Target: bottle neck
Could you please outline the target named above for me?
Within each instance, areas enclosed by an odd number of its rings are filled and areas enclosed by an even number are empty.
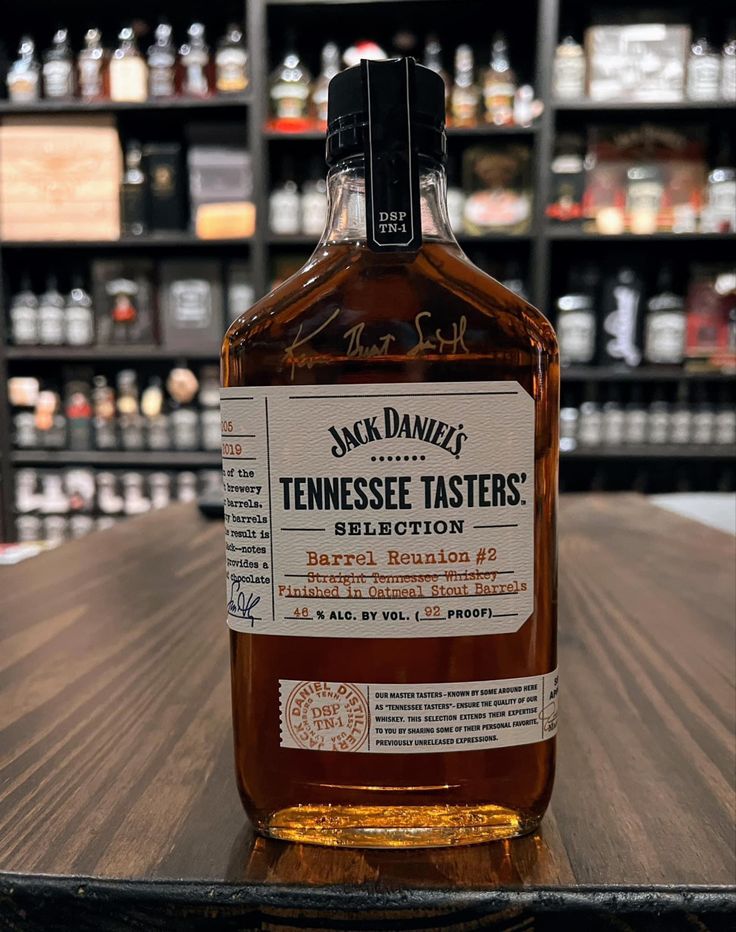
[[[349,243],[365,246],[367,237],[366,226],[366,205],[365,160],[362,155],[340,161],[330,170],[327,177],[328,214],[325,230],[320,241],[320,246],[335,243]],[[419,175],[421,224],[423,240],[457,245],[449,221],[446,200],[446,175],[444,167],[434,160],[421,158]]]

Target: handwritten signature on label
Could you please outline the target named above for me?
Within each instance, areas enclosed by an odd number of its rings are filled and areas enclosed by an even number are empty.
[[[453,354],[470,353],[465,341],[467,318],[463,315],[444,330],[440,326],[431,331],[432,315],[430,311],[422,311],[415,316],[414,323],[416,342],[405,352],[407,356],[416,357],[426,353]],[[327,358],[324,354],[316,354],[310,351],[308,345],[312,339],[324,331],[342,312],[338,307],[326,320],[310,333],[303,334],[303,325],[300,325],[295,338],[284,351],[284,362],[289,367],[292,382],[297,368],[312,368],[320,359]],[[361,322],[343,332],[342,338],[347,342],[346,355],[353,358],[369,358],[389,355],[396,336],[388,333],[380,336],[377,342],[364,343],[365,323]]]
[[[251,593],[246,594],[241,588],[241,584],[239,580],[232,580],[230,596],[227,606],[228,613],[231,617],[238,618],[250,623],[252,628],[256,620],[261,620],[254,617],[253,612],[262,598]]]

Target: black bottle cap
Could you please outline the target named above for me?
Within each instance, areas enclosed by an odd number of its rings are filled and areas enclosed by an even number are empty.
[[[366,104],[367,94],[364,84],[365,67],[361,64],[342,71],[331,80],[328,90],[328,126],[326,150],[326,162],[331,166],[341,159],[365,153],[367,146],[368,113]],[[446,155],[445,116],[445,88],[442,76],[408,58],[411,88],[410,93],[410,110],[412,133],[412,145],[416,153],[444,163]],[[371,76],[390,84],[395,79],[397,95],[402,89],[397,63],[408,60],[394,59],[384,62],[370,62]]]

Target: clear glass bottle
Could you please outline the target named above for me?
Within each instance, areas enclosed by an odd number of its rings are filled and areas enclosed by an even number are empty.
[[[671,430],[670,421],[670,406],[666,400],[664,390],[659,386],[655,391],[653,399],[649,406],[647,414],[647,443],[658,445],[666,443],[670,435]]]
[[[472,127],[477,124],[479,107],[481,96],[480,88],[475,82],[475,71],[473,51],[469,45],[461,45],[456,48],[454,81],[451,93],[451,106],[450,110],[451,124],[460,127]]]
[[[39,101],[41,88],[40,75],[40,64],[36,55],[35,44],[32,38],[26,35],[22,37],[18,49],[18,56],[9,69],[6,80],[10,102],[23,103]]]
[[[161,20],[154,31],[154,41],[147,51],[148,73],[148,95],[151,100],[173,98],[176,93],[176,66],[177,54],[173,39],[173,29],[169,22]]]
[[[140,143],[136,141],[130,141],[126,148],[125,155],[125,168],[121,185],[121,227],[123,235],[130,236],[140,236],[148,230],[146,204],[146,177],[142,169],[142,151]]]
[[[294,179],[294,168],[292,160],[286,158],[282,164],[281,181],[272,191],[269,197],[269,225],[272,233],[278,235],[295,235],[301,232],[301,200],[297,183]]]
[[[450,98],[452,83],[450,76],[444,68],[443,63],[443,56],[441,43],[436,35],[431,35],[427,37],[425,46],[423,64],[427,67],[441,76],[445,85],[445,101],[446,111],[449,112],[450,108]]]
[[[514,100],[517,86],[516,77],[510,65],[507,41],[503,33],[496,33],[492,41],[490,65],[484,76],[483,94],[484,102],[484,122],[499,126],[513,124]]]
[[[107,55],[102,43],[101,31],[97,28],[89,28],[85,34],[84,40],[85,44],[78,56],[78,85],[80,98],[84,101],[90,102],[104,99],[107,95]]]
[[[204,25],[195,21],[188,29],[188,42],[183,45],[180,50],[180,64],[183,76],[182,81],[182,94],[186,96],[202,98],[209,96],[211,92],[212,86],[210,75],[210,51],[206,41]]]
[[[566,35],[556,48],[553,66],[553,76],[552,83],[553,97],[558,100],[581,100],[585,99],[586,60],[583,47],[570,35]]]
[[[64,309],[65,305],[64,298],[58,290],[56,277],[52,275],[48,277],[46,291],[39,297],[38,320],[39,344],[44,345],[62,345],[65,341],[64,318]]]
[[[215,67],[216,75],[215,82],[217,92],[223,94],[242,94],[247,90],[249,82],[248,63],[248,53],[242,29],[236,22],[228,25],[225,35],[218,42],[215,58]]]
[[[340,50],[336,43],[328,42],[323,46],[321,54],[321,70],[313,85],[311,93],[311,99],[313,115],[320,125],[326,126],[327,118],[328,86],[331,80],[340,70]]]
[[[693,412],[692,429],[692,443],[699,445],[708,445],[713,443],[714,437],[716,410],[710,399],[706,386],[701,383],[697,389],[697,403]]]
[[[595,305],[595,291],[597,283],[597,271],[590,266],[580,272],[576,269],[571,270],[569,278],[569,290],[557,300],[557,316],[556,327],[560,350],[561,365],[589,365],[594,362],[597,342]]]
[[[671,413],[670,420],[668,441],[675,444],[687,444],[691,442],[692,426],[692,410],[690,402],[688,385],[686,381],[681,381],[678,386],[677,393],[677,399]]]
[[[301,230],[305,235],[314,236],[320,236],[324,230],[327,217],[327,192],[326,183],[319,162],[315,160],[310,165],[309,178],[302,184],[301,202],[300,206]]]
[[[706,25],[702,20],[696,29],[695,36],[691,46],[687,70],[687,95],[690,100],[699,101],[714,101],[718,99],[720,94],[720,76],[721,58],[717,51],[710,43],[707,37]]]
[[[132,27],[124,27],[118,35],[119,43],[112,56],[109,67],[110,95],[111,100],[123,102],[141,102],[147,99],[148,86],[147,75],[147,65],[138,48],[137,41]]]
[[[684,298],[674,292],[672,267],[664,264],[659,271],[655,294],[647,302],[647,312],[645,322],[644,347],[644,358],[647,363],[656,364],[681,365],[684,360],[685,351],[686,317]]]
[[[647,412],[643,403],[641,386],[636,383],[631,387],[630,397],[625,410],[624,437],[625,444],[640,445],[645,444],[647,437]]]
[[[31,288],[28,276],[24,275],[18,292],[12,296],[9,310],[10,324],[10,334],[12,341],[15,345],[38,345],[39,338],[38,300]]]
[[[730,20],[728,26],[726,37],[722,50],[721,57],[720,82],[720,95],[722,99],[729,101],[736,101],[736,20]]]
[[[272,535],[243,511],[228,511],[228,540],[262,549],[258,574],[247,575],[230,560],[228,591],[237,774],[241,798],[258,831],[278,838],[347,846],[455,845],[521,834],[537,827],[551,792],[556,721],[555,648],[555,523],[559,370],[554,332],[543,315],[471,264],[455,242],[447,217],[443,160],[444,87],[435,73],[405,60],[364,63],[335,77],[330,87],[329,219],[323,238],[304,267],[230,326],[222,348],[224,476],[240,488],[239,467],[244,465],[259,487],[266,468],[266,436],[271,436],[270,466],[279,516]],[[456,721],[450,742],[424,703],[446,695],[460,682],[491,691],[515,677],[540,678],[533,738],[490,739]],[[430,504],[429,518],[442,517],[442,496],[421,497],[422,480],[442,485],[451,472],[461,486],[488,455],[497,470],[511,468],[528,493],[513,508],[508,498],[468,520],[462,536],[453,537],[444,521],[434,525],[435,535],[399,538],[404,520]],[[424,560],[430,550],[436,556],[424,589],[382,594],[373,573],[386,568],[392,581],[404,574],[384,562],[336,577],[336,590],[279,590],[286,573],[308,574],[309,548],[324,554],[333,546],[363,562],[368,549],[387,560],[387,542]],[[467,583],[481,597],[467,601],[467,615],[456,626],[448,611],[460,609],[464,582],[449,601],[439,598],[449,581],[436,557],[441,548],[472,551],[473,559],[511,570],[510,537],[529,553],[528,570],[515,569],[528,586],[507,619],[500,599],[486,599],[488,578]],[[393,477],[419,498],[378,497],[349,512],[328,493],[327,511],[316,503],[327,486],[348,489],[358,476],[370,476],[375,492]],[[412,154],[410,174],[386,172],[381,139],[399,140]],[[386,516],[388,538],[365,537],[362,520],[349,529],[333,519],[349,514],[362,518]],[[298,489],[313,488],[308,511],[290,509],[290,471],[303,472]],[[416,83],[413,146],[409,144],[403,102],[413,69]],[[343,133],[341,126],[365,126],[364,89],[382,133]],[[303,526],[291,570],[286,528]],[[519,411],[511,431],[497,421],[506,405]],[[403,599],[393,621],[382,616],[392,604],[383,597]],[[458,422],[474,453],[456,449]],[[515,524],[501,530],[476,530],[475,525]],[[496,635],[488,631],[489,608],[496,614]],[[390,733],[398,725],[407,729],[399,740]]]
[[[66,301],[64,320],[65,342],[71,346],[86,346],[94,344],[94,316],[91,297],[83,286],[81,275],[76,275],[73,280],[72,287]]]
[[[281,124],[286,128],[307,120],[309,115],[309,106],[312,78],[296,51],[291,49],[271,75],[269,83],[269,97],[272,116],[277,124]]]
[[[73,57],[69,43],[67,29],[61,28],[54,34],[51,47],[43,54],[44,61],[42,70],[44,95],[48,100],[68,100],[73,98],[75,89]]]

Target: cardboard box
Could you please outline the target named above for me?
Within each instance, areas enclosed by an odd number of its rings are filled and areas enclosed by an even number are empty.
[[[117,131],[112,117],[91,115],[83,117],[6,117],[0,123],[0,237],[7,240],[114,240],[120,236],[119,193],[122,169],[122,159]]]

